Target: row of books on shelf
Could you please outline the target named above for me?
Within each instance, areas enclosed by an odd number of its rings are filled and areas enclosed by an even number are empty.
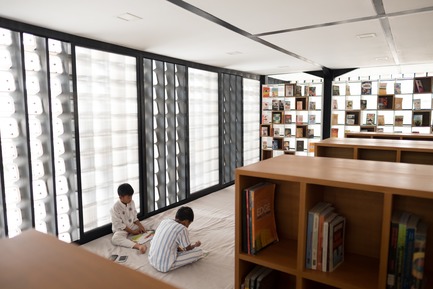
[[[304,144],[304,140],[296,140],[295,145],[296,143],[296,148],[291,148],[289,140],[277,139],[273,139],[272,142],[272,147],[269,146],[267,140],[263,140],[262,145],[263,149],[266,150],[270,149],[275,150],[282,150],[287,151],[295,149],[294,150],[302,153],[305,149]],[[314,142],[309,142],[308,145],[308,152],[312,153],[313,151],[314,153]]]
[[[290,128],[281,128],[281,129],[277,127],[275,128],[267,126],[262,126],[261,131],[261,136],[264,137],[272,137],[270,136],[282,138],[283,137],[292,137],[292,129]],[[308,128],[305,126],[301,126],[296,128],[296,138],[314,138],[315,134],[314,133],[314,128]]]
[[[346,117],[345,124],[348,125],[359,125],[357,118],[357,114],[353,113],[346,113]],[[412,114],[412,121],[411,126],[423,126],[424,122],[423,121],[423,114]],[[362,125],[376,125],[375,118],[376,120],[376,113],[367,113],[365,123]],[[394,115],[394,121],[393,126],[404,126],[404,115]],[[377,125],[382,126],[386,125],[385,120],[385,115],[377,115]],[[332,114],[331,125],[338,125],[338,114]],[[426,121],[424,126],[429,126]]]
[[[274,112],[269,115],[270,114],[264,113],[262,115],[262,124],[292,124],[293,122],[292,118],[292,114],[284,114],[280,112]],[[308,116],[308,124],[316,124],[316,115],[312,114]],[[297,116],[296,114],[296,123],[299,124],[303,124],[304,122],[304,117],[302,114],[298,114]]]
[[[377,102],[377,109],[381,110],[381,109],[385,110],[386,109],[403,110],[403,98],[390,96],[379,96]],[[417,98],[412,100],[412,105],[411,109],[416,110],[421,110],[421,99]],[[368,99],[360,99],[359,102],[359,110],[363,110],[367,109]],[[346,104],[345,109],[348,110],[354,110],[354,100],[346,100]],[[338,99],[333,99],[332,105],[332,109],[336,110],[340,108],[338,108]],[[433,102],[432,105],[433,108]]]
[[[288,97],[295,96],[316,96],[317,94],[316,90],[316,86],[310,86],[308,85],[302,86],[295,84],[284,84],[286,85],[268,86],[266,85],[262,86],[262,97],[266,98],[267,97],[280,97],[284,96]],[[302,88],[304,88],[304,91],[302,91]]]
[[[243,252],[254,255],[267,246],[275,242],[279,242],[276,226],[274,208],[276,183],[262,182],[245,189],[242,195],[242,248]]]
[[[246,276],[241,286],[241,289],[274,289],[277,284],[277,271],[269,268],[258,265],[256,265]]]
[[[389,247],[387,275],[387,289],[418,289],[423,288],[424,276],[424,268],[427,228],[426,223],[418,216],[409,212],[401,211],[397,211],[393,213],[391,225]]]
[[[393,85],[394,87],[391,86],[391,91],[388,91],[388,82],[378,82],[377,93],[378,95],[395,94],[402,94],[402,82],[394,82]],[[431,78],[419,78],[414,80],[414,84],[413,91],[415,93],[419,93],[432,92],[432,83]],[[361,87],[361,95],[369,95],[373,94],[373,90],[372,92],[373,85],[372,81],[363,81],[360,83]],[[340,85],[333,85],[332,92],[333,95],[336,96],[340,95]],[[348,83],[345,86],[345,95],[351,95],[351,87]]]
[[[344,246],[346,221],[345,217],[338,214],[332,204],[327,202],[319,202],[308,212],[307,229],[306,260],[306,269],[318,270],[324,272],[333,272],[344,260]]]
[[[262,104],[262,110],[285,111],[292,110],[291,106],[291,102],[287,100],[286,101],[275,99],[273,99],[272,102],[267,102],[269,101],[264,100]],[[305,110],[307,109],[306,100],[304,99],[305,100],[300,100],[296,101],[296,110]],[[308,101],[308,110],[316,110],[316,102],[312,101]]]

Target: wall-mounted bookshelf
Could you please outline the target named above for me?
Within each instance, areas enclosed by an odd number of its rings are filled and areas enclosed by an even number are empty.
[[[360,79],[351,81],[334,81],[332,92],[331,133],[331,137],[344,137],[345,133],[370,132],[399,133],[421,133],[428,134],[432,133],[433,98],[432,91],[432,77],[414,77],[414,74],[405,78],[403,74],[401,78],[372,80],[368,79]]]
[[[323,84],[320,80],[316,82],[311,82],[264,85],[262,87],[262,117],[260,129],[260,133],[262,146],[262,159],[265,159],[283,154],[314,155],[314,142],[319,141],[322,137],[322,114],[323,92]]]

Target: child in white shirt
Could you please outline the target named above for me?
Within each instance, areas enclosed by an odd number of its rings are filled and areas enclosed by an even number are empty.
[[[144,244],[138,244],[127,238],[129,233],[134,235],[146,232],[145,228],[138,219],[135,204],[132,198],[134,191],[131,185],[126,183],[119,186],[118,189],[119,200],[114,204],[110,212],[112,221],[112,232],[113,230],[112,242],[114,245],[137,249],[141,253],[145,253],[148,247]]]

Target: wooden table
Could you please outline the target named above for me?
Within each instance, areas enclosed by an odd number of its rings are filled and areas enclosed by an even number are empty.
[[[34,230],[29,230],[13,238],[0,240],[1,257],[0,262],[0,285],[2,289],[24,289],[28,288],[37,289],[66,289],[71,288],[94,289],[100,288],[107,289],[113,288],[117,289],[144,288],[173,289],[176,288],[163,282],[87,251],[73,244],[64,243],[53,236],[41,233]]]

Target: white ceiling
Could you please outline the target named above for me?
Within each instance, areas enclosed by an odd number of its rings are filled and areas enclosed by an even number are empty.
[[[175,0],[46,0],[41,1],[27,0],[0,0],[0,17],[144,51],[194,62],[263,75],[269,75],[320,70],[324,67],[335,69],[362,67],[389,66],[425,63],[433,63],[433,0],[263,0],[189,0],[185,1]],[[143,19],[129,22],[116,17],[125,13],[130,13]],[[356,35],[375,33],[376,37],[360,39]]]

